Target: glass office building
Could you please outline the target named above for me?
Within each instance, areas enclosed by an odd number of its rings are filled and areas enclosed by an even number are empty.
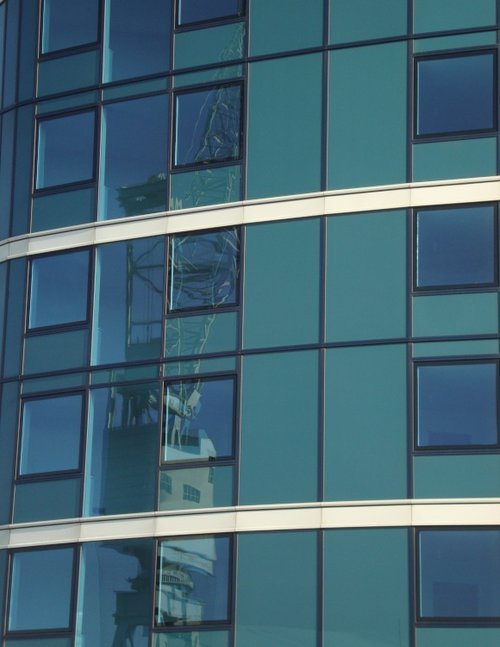
[[[500,459],[499,420],[500,344],[498,60],[500,11],[495,0],[0,0],[0,639],[3,647],[494,647],[500,645]]]

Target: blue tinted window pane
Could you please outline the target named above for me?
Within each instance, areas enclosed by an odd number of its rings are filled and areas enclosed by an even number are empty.
[[[72,548],[55,549],[17,552],[13,555],[8,626],[9,631],[22,630],[61,629],[70,628],[70,614],[74,552]]]
[[[166,385],[165,400],[164,434],[163,441],[163,461],[213,459],[232,455],[234,382],[231,378],[222,380],[202,380],[178,382]]]
[[[489,618],[500,616],[500,530],[465,530],[463,531],[421,531],[420,536],[420,571],[419,575],[420,597],[420,616],[424,618],[476,618],[480,617]]]
[[[20,460],[20,475],[63,470],[77,469],[80,461],[80,438],[82,418],[82,398],[80,394],[48,398],[25,401],[23,409],[23,415]],[[58,451],[53,451],[56,446]]]
[[[494,54],[485,54],[426,59],[417,62],[417,135],[431,135],[492,129],[495,125],[494,108]]]
[[[36,184],[36,189],[88,180],[92,180],[94,173],[94,127],[95,115],[93,111],[88,111],[57,118],[40,121],[38,126],[38,150]]]
[[[179,94],[176,98],[175,153],[174,165],[201,164],[214,161],[234,160],[240,158],[241,112],[241,98],[240,85],[232,85]]]
[[[169,68],[170,60],[170,19],[171,15],[170,1],[164,0],[108,0],[106,6],[106,19],[104,81],[113,81],[162,72]]]
[[[424,447],[445,446],[491,445],[497,442],[497,366],[493,363],[474,364],[470,363],[419,366],[417,372],[417,387],[418,445]]]
[[[443,209],[417,212],[417,240],[416,263],[418,287],[484,284],[493,282],[495,277],[494,242],[495,238],[494,217],[494,208],[490,206],[476,206],[464,208]]]
[[[239,255],[239,239],[238,232],[235,228],[222,231],[172,237],[170,252],[170,272],[169,307],[170,311],[191,308],[214,307],[235,304],[238,298]]]
[[[199,0],[179,0],[178,7],[178,23],[182,25],[190,23],[210,20],[239,15],[241,15],[243,10],[243,0],[219,0],[215,1]]]
[[[68,2],[68,0],[44,0],[43,11],[42,53],[50,52],[97,41],[97,32],[99,8],[99,0],[80,0],[76,2]]]
[[[58,325],[86,320],[87,316],[88,282],[89,273],[88,269],[89,255],[88,251],[80,251],[37,258],[33,260],[31,270],[29,328]]]
[[[230,551],[230,541],[228,537],[201,536],[196,538],[184,538],[164,540],[160,543],[157,580],[155,622],[157,626],[192,624],[201,624],[208,621],[229,621]]]

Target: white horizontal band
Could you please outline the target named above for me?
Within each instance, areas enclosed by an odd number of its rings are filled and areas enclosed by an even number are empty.
[[[24,235],[4,240],[0,245],[0,262],[19,257],[111,242],[161,235],[222,227],[328,215],[427,206],[496,201],[500,200],[500,176],[491,177],[411,183],[349,189],[246,201],[220,205],[152,214],[99,222]]]
[[[222,533],[311,529],[400,527],[439,526],[485,526],[500,525],[500,498],[478,499],[439,499],[332,502],[278,505],[246,506],[212,509],[136,514],[106,517],[18,524],[0,527],[0,548],[13,548],[129,538],[160,537]]]

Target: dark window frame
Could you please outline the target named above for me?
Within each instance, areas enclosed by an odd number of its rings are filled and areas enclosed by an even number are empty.
[[[39,0],[40,5],[39,10],[39,34],[37,51],[39,61],[62,57],[93,50],[100,49],[102,40],[103,32],[102,28],[104,4],[105,0],[96,0],[97,4],[97,13],[96,40],[77,45],[43,52],[44,24],[44,20],[45,4],[46,0]]]
[[[240,8],[236,13],[220,16],[214,18],[204,19],[186,22],[180,22],[180,5],[183,0],[175,0],[175,6],[174,11],[175,15],[174,28],[175,31],[188,30],[195,28],[204,27],[215,26],[219,24],[224,24],[244,19],[246,14],[246,0],[238,0]]]

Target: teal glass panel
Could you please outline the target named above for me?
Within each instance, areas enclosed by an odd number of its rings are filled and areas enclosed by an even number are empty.
[[[14,473],[14,467],[16,448],[16,441],[18,422],[18,412],[19,384],[15,382],[3,384],[1,395],[0,420],[0,484],[1,488],[0,505],[0,524],[6,524],[11,522],[10,516],[12,483]],[[0,591],[4,590],[0,586]]]
[[[4,52],[4,68],[3,107],[13,104],[16,100],[17,69],[19,45],[18,40],[19,21],[21,6],[21,0],[9,0],[7,4],[7,14],[5,34]]]
[[[54,228],[75,226],[93,221],[95,217],[95,190],[92,188],[87,188],[74,191],[67,191],[62,193],[36,196],[33,200],[32,217],[32,223],[31,230],[35,232]]]
[[[214,20],[220,20],[243,15],[243,0],[219,0],[216,2],[207,2],[204,0],[179,0],[178,5],[177,23],[182,26],[195,23],[208,22]]]
[[[82,367],[87,364],[88,334],[85,329],[54,334],[39,335],[27,338],[25,342],[24,369],[25,374],[48,372]]]
[[[9,261],[9,272],[7,293],[8,297],[5,333],[4,360],[4,377],[18,376],[20,371],[21,352],[25,312],[26,268],[27,263],[25,258],[21,258]]]
[[[115,368],[92,371],[90,383],[94,385],[137,380],[150,379],[157,377],[160,372],[160,366],[156,364],[154,365],[136,366]]]
[[[123,84],[104,88],[103,93],[103,100],[109,100],[130,97],[135,95],[144,94],[155,92],[167,91],[169,84],[169,78],[161,78],[159,79],[154,79],[132,83]]]
[[[0,339],[4,339],[5,319],[5,314],[7,310],[7,286],[8,266],[8,262],[0,263]],[[2,373],[3,347],[0,347],[0,376]]]
[[[406,178],[407,102],[407,43],[399,43],[342,49],[330,53],[328,163],[328,189],[406,182]]]
[[[166,173],[167,167],[168,134],[168,102],[165,94],[116,103],[104,106],[102,122],[101,149],[101,167],[99,209],[99,219],[104,220],[165,210],[167,205]],[[128,133],[127,138],[122,135]]]
[[[330,0],[330,42],[334,44],[374,39],[394,36],[405,35],[407,31],[407,3],[396,0],[379,0],[375,2],[371,0]]]
[[[6,3],[2,3],[0,6],[0,38],[3,44],[6,39],[5,33],[6,11]],[[3,100],[3,83],[4,71],[3,67],[4,63],[4,49],[2,46],[0,53],[0,109],[3,104],[2,98]]]
[[[106,0],[105,21],[104,66],[103,78],[105,82],[114,81],[163,72],[169,69],[170,63],[171,0],[143,0],[139,3],[134,0]]]
[[[44,96],[61,92],[67,92],[94,85],[98,83],[99,77],[99,52],[96,50],[65,57],[47,60],[40,62],[38,70],[38,96]]]
[[[230,647],[230,636],[228,631],[197,631],[196,632],[168,633],[154,633],[153,638],[152,647],[164,647],[168,644],[168,647],[191,647],[195,645],[198,647]]]
[[[496,31],[484,32],[430,38],[421,38],[413,40],[413,49],[414,53],[422,53],[432,51],[457,49],[463,49],[471,47],[478,47],[484,45],[495,45],[496,41]]]
[[[158,440],[159,389],[157,382],[97,389],[90,391],[84,506],[84,514],[90,516],[152,511],[155,507],[155,489],[158,456]]]
[[[208,83],[230,79],[236,79],[243,76],[243,65],[226,65],[223,67],[185,73],[176,74],[173,78],[173,85],[176,89],[185,86]]]
[[[248,348],[276,346],[317,342],[319,335],[320,247],[320,221],[316,218],[248,226],[246,230],[244,305],[244,346]]]
[[[38,10],[37,3],[33,2],[23,2],[21,14],[21,26],[18,71],[19,78],[18,83],[18,101],[28,100],[34,98],[35,86],[36,49],[38,26]]]
[[[8,559],[8,554],[7,550],[0,550],[0,605],[3,610],[5,602],[6,579],[7,575]],[[3,635],[4,625],[3,613],[0,622],[0,630]]]
[[[241,199],[241,171],[239,166],[226,166],[172,174],[170,184],[170,209],[185,209],[237,201]]]
[[[163,237],[132,240],[105,245],[98,247],[96,269],[96,293],[94,309],[94,332],[92,346],[92,364],[110,364],[143,359],[160,358],[161,346],[164,281],[164,265],[165,243]]]
[[[396,210],[392,211],[336,216],[327,220],[326,337],[328,341],[346,341],[402,337],[406,335],[406,211]]]
[[[457,294],[413,297],[413,333],[416,337],[449,336],[485,334],[498,334],[498,295],[494,293],[477,293],[475,294]]]
[[[472,645],[481,645],[481,647],[497,647],[500,639],[500,628],[496,627],[462,627],[457,628],[447,627],[420,627],[416,628],[416,647],[469,647]]]
[[[413,469],[414,475],[414,497],[419,498],[441,498],[496,497],[500,496],[500,455],[455,455],[415,456]]]
[[[243,360],[242,379],[241,424],[240,504],[280,503],[316,501],[318,496],[318,354],[313,351],[245,356]]]
[[[234,372],[236,369],[236,359],[233,357],[220,357],[222,358],[204,359],[198,359],[183,361],[170,362],[164,365],[164,373],[165,377],[200,374],[214,372]]]
[[[413,144],[413,181],[420,181],[496,175],[497,171],[496,154],[496,138],[487,138]]]
[[[17,483],[15,490],[15,496],[13,514],[13,523],[31,522],[54,519],[64,519],[80,517],[80,479],[64,479],[25,483]]]
[[[496,5],[495,0],[476,0],[472,3],[468,0],[415,0],[414,7],[414,33],[439,31],[495,25],[496,21]]]
[[[33,154],[34,124],[33,105],[28,105],[18,109],[17,118],[15,173],[12,216],[12,236],[23,234],[29,231],[29,223],[30,197],[32,185],[32,164]]]
[[[12,188],[14,164],[13,165],[15,145],[15,123],[16,111],[12,110],[3,115],[1,122],[0,157],[0,209],[3,216],[0,220],[0,238],[7,238],[10,233],[10,223],[12,192]]]
[[[172,317],[167,319],[166,326],[166,357],[172,357],[231,351],[235,350],[237,345],[237,327],[238,315],[234,312],[216,314],[212,313],[188,317]]]
[[[22,391],[24,395],[34,393],[39,393],[45,391],[52,391],[66,389],[73,387],[85,386],[86,382],[86,373],[74,373],[61,376],[56,376],[44,378],[25,379],[22,384]]]
[[[315,647],[317,643],[316,627],[317,621],[317,598],[319,584],[317,580],[317,532],[269,532],[265,533],[244,533],[239,536],[238,549],[238,561],[236,625],[236,642],[239,647],[276,647],[280,645],[299,645],[303,647]]]
[[[325,500],[388,499],[406,498],[407,494],[407,438],[406,347],[402,345],[387,345],[327,350],[325,432]]]
[[[413,344],[413,358],[427,358],[436,357],[476,355],[476,356],[487,355],[492,355],[500,353],[500,343],[496,340],[479,340],[475,341],[437,342],[422,342]]]
[[[256,198],[304,193],[321,190],[322,57],[320,53],[251,63],[249,69],[248,92],[248,139],[247,198]]]
[[[309,0],[305,3],[301,0],[253,0],[250,4],[250,55],[255,56],[274,53],[320,46],[323,40],[323,0]]]
[[[400,647],[410,645],[409,628],[408,536],[406,529],[357,529],[326,531],[324,537],[325,546],[324,561],[324,606],[325,612],[324,647],[366,647],[370,645],[389,647]]]
[[[40,638],[42,637],[29,638],[18,640],[5,640],[5,647],[73,647],[73,637],[69,636],[62,636],[63,637]]]
[[[74,560],[74,548],[63,547],[38,550],[21,551],[13,554],[12,559],[10,597],[8,620],[8,631],[21,630],[70,629],[71,596]]]
[[[96,42],[98,34],[99,0],[84,0],[73,6],[65,0],[44,0],[43,7],[42,39],[41,48],[43,53],[52,52]]]
[[[103,542],[91,542],[83,545],[82,554],[80,590],[77,613],[81,619],[76,632],[76,646],[132,645],[136,647],[148,647],[152,612],[153,550],[153,539],[128,539]]]
[[[99,92],[95,91],[90,91],[71,95],[66,97],[62,97],[57,99],[41,101],[36,104],[35,110],[38,115],[65,110],[72,108],[96,104],[99,100]]]
[[[175,47],[174,52],[175,68],[186,68],[243,58],[243,49],[245,30],[245,25],[242,21],[225,25],[197,30],[193,30],[177,33],[175,37]]]
[[[206,466],[182,469],[161,471],[159,484],[159,510],[197,509],[230,506],[234,504],[233,495],[233,466]]]

